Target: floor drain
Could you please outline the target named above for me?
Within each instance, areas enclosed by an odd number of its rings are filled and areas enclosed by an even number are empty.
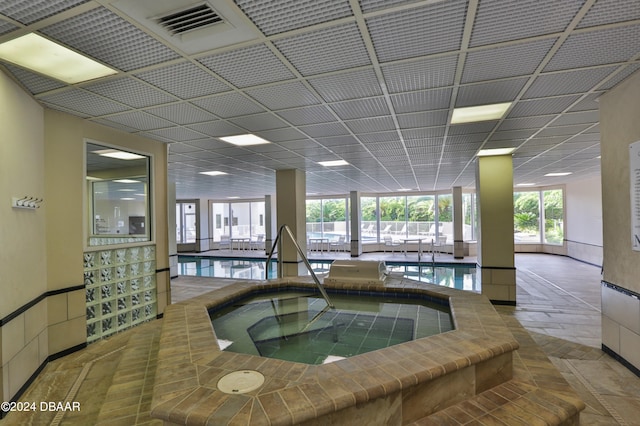
[[[251,370],[240,370],[228,374],[224,376],[218,381],[217,386],[220,391],[230,394],[243,394],[257,389],[263,385],[265,380],[264,376],[259,372]]]

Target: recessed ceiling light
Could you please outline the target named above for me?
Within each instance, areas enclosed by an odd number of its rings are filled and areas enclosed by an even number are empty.
[[[398,189],[397,190],[397,191],[402,192],[412,191],[412,189],[410,188],[400,188]]]
[[[120,198],[120,200],[130,201],[131,200],[136,200],[135,198],[127,197],[122,197],[124,198]]]
[[[127,179],[116,179],[118,180],[113,180],[113,182],[122,183],[139,183],[141,182],[137,180]]]
[[[227,175],[227,173],[226,172],[218,171],[207,171],[205,172],[200,172],[200,174],[202,174],[212,176]]]
[[[231,196],[227,197],[227,199],[238,199],[241,197],[237,196]]]
[[[572,172],[556,172],[552,173],[548,173],[543,176],[551,177],[566,176],[572,174]]]
[[[476,155],[479,156],[494,156],[512,154],[515,150],[517,148],[497,148],[495,149],[484,149],[479,151]]]
[[[494,120],[502,118],[512,103],[508,102],[504,103],[476,106],[470,107],[456,108],[454,109],[451,120],[451,124],[455,124]]]
[[[323,161],[317,163],[319,164],[328,167],[330,167],[348,165],[349,163],[344,160],[334,160],[330,161]]]
[[[267,144],[271,142],[252,134],[244,134],[242,135],[230,136],[224,137],[220,137],[220,139],[226,142],[239,146],[248,146],[252,145]]]
[[[91,80],[109,75],[117,74],[117,71],[65,47],[34,33],[30,33],[0,44],[0,58],[17,65],[70,84]]]
[[[123,192],[134,192],[135,190],[136,189],[125,188],[123,189],[118,189],[118,191]]]
[[[535,183],[519,183],[521,184],[517,184],[516,186],[535,186]]]

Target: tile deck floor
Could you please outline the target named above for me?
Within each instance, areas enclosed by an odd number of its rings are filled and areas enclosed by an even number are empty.
[[[535,254],[516,254],[518,293],[516,307],[495,307],[520,343],[536,342],[588,406],[581,415],[581,425],[640,425],[640,379],[600,350],[600,269],[562,256]],[[81,412],[13,412],[0,421],[0,425],[161,425],[160,421],[149,418],[149,413],[161,324],[163,320],[156,320],[95,343],[80,351],[49,363],[19,400],[23,402],[58,401],[80,402]],[[234,281],[184,276],[171,281],[173,301],[184,300],[228,284]],[[363,258],[390,258],[404,255],[370,254]],[[440,255],[438,261],[450,261],[445,255]],[[515,369],[526,368],[520,363],[514,363]]]

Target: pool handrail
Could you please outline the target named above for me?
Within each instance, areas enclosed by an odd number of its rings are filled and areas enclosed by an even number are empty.
[[[328,294],[320,282],[306,256],[297,242],[293,234],[288,225],[284,224],[280,228],[266,261],[266,272],[268,268],[273,255],[277,247],[278,257],[278,278],[283,278],[283,264],[284,260],[281,251],[281,241],[283,232],[286,231],[297,250],[319,291],[327,304],[331,309],[335,308],[334,304],[330,301]]]

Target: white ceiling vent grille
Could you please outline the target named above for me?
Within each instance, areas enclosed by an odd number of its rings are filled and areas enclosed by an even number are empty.
[[[223,18],[210,7],[204,3],[196,6],[191,7],[156,18],[158,23],[173,35],[177,35],[221,23],[223,22]]]

